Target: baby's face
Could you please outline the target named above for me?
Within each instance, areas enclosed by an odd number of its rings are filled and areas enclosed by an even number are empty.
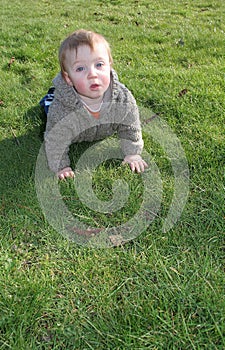
[[[93,51],[88,45],[82,45],[77,48],[77,54],[75,50],[71,51],[68,51],[67,56],[65,63],[66,70],[65,77],[68,84],[74,86],[76,90],[81,96],[93,99],[99,99],[105,92],[108,88],[110,83],[110,72],[111,68],[107,49],[103,43],[99,42],[100,43],[96,43]]]

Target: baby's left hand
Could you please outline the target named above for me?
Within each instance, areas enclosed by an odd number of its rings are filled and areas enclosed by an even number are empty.
[[[140,155],[127,155],[124,159],[122,163],[123,164],[124,164],[128,163],[130,167],[133,172],[135,171],[139,173],[142,172],[144,172],[145,168],[149,167],[148,166],[148,164],[144,161]]]

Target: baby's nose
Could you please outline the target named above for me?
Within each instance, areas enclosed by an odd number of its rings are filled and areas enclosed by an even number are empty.
[[[91,78],[96,76],[97,75],[96,70],[96,68],[94,67],[90,67],[88,73],[88,77]]]

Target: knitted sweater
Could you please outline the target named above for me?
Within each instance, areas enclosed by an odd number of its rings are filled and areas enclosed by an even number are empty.
[[[143,147],[143,143],[138,109],[134,98],[129,90],[122,84],[118,80],[117,73],[113,69],[111,72],[111,81],[110,86],[104,95],[99,118],[95,119],[83,105],[77,93],[74,88],[66,84],[60,72],[53,81],[55,88],[55,94],[54,99],[49,108],[45,134],[45,147],[49,168],[55,173],[70,165],[70,161],[68,153],[70,145],[78,142],[100,140],[117,133],[120,140],[121,148],[124,156],[131,155],[140,154]]]

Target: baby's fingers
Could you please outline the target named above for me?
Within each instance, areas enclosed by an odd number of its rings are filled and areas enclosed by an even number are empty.
[[[135,172],[140,173],[142,170],[142,168],[140,164],[138,163],[140,162],[134,161],[136,162],[131,162],[130,164],[130,168],[132,171],[133,172],[137,171]]]
[[[62,171],[58,174],[58,178],[61,180],[63,180],[67,178],[74,178],[74,176],[75,176],[73,171],[68,169],[69,170]]]
[[[132,172],[133,172],[137,169],[136,168],[135,162],[131,162],[129,165]]]
[[[148,164],[143,160],[139,163],[140,165],[141,171],[144,172],[146,167],[147,168],[148,168]]]
[[[139,162],[133,162],[133,166],[131,170],[134,171],[136,170],[137,174],[138,173],[144,172],[146,167],[148,167],[147,163],[145,161],[141,161]]]

